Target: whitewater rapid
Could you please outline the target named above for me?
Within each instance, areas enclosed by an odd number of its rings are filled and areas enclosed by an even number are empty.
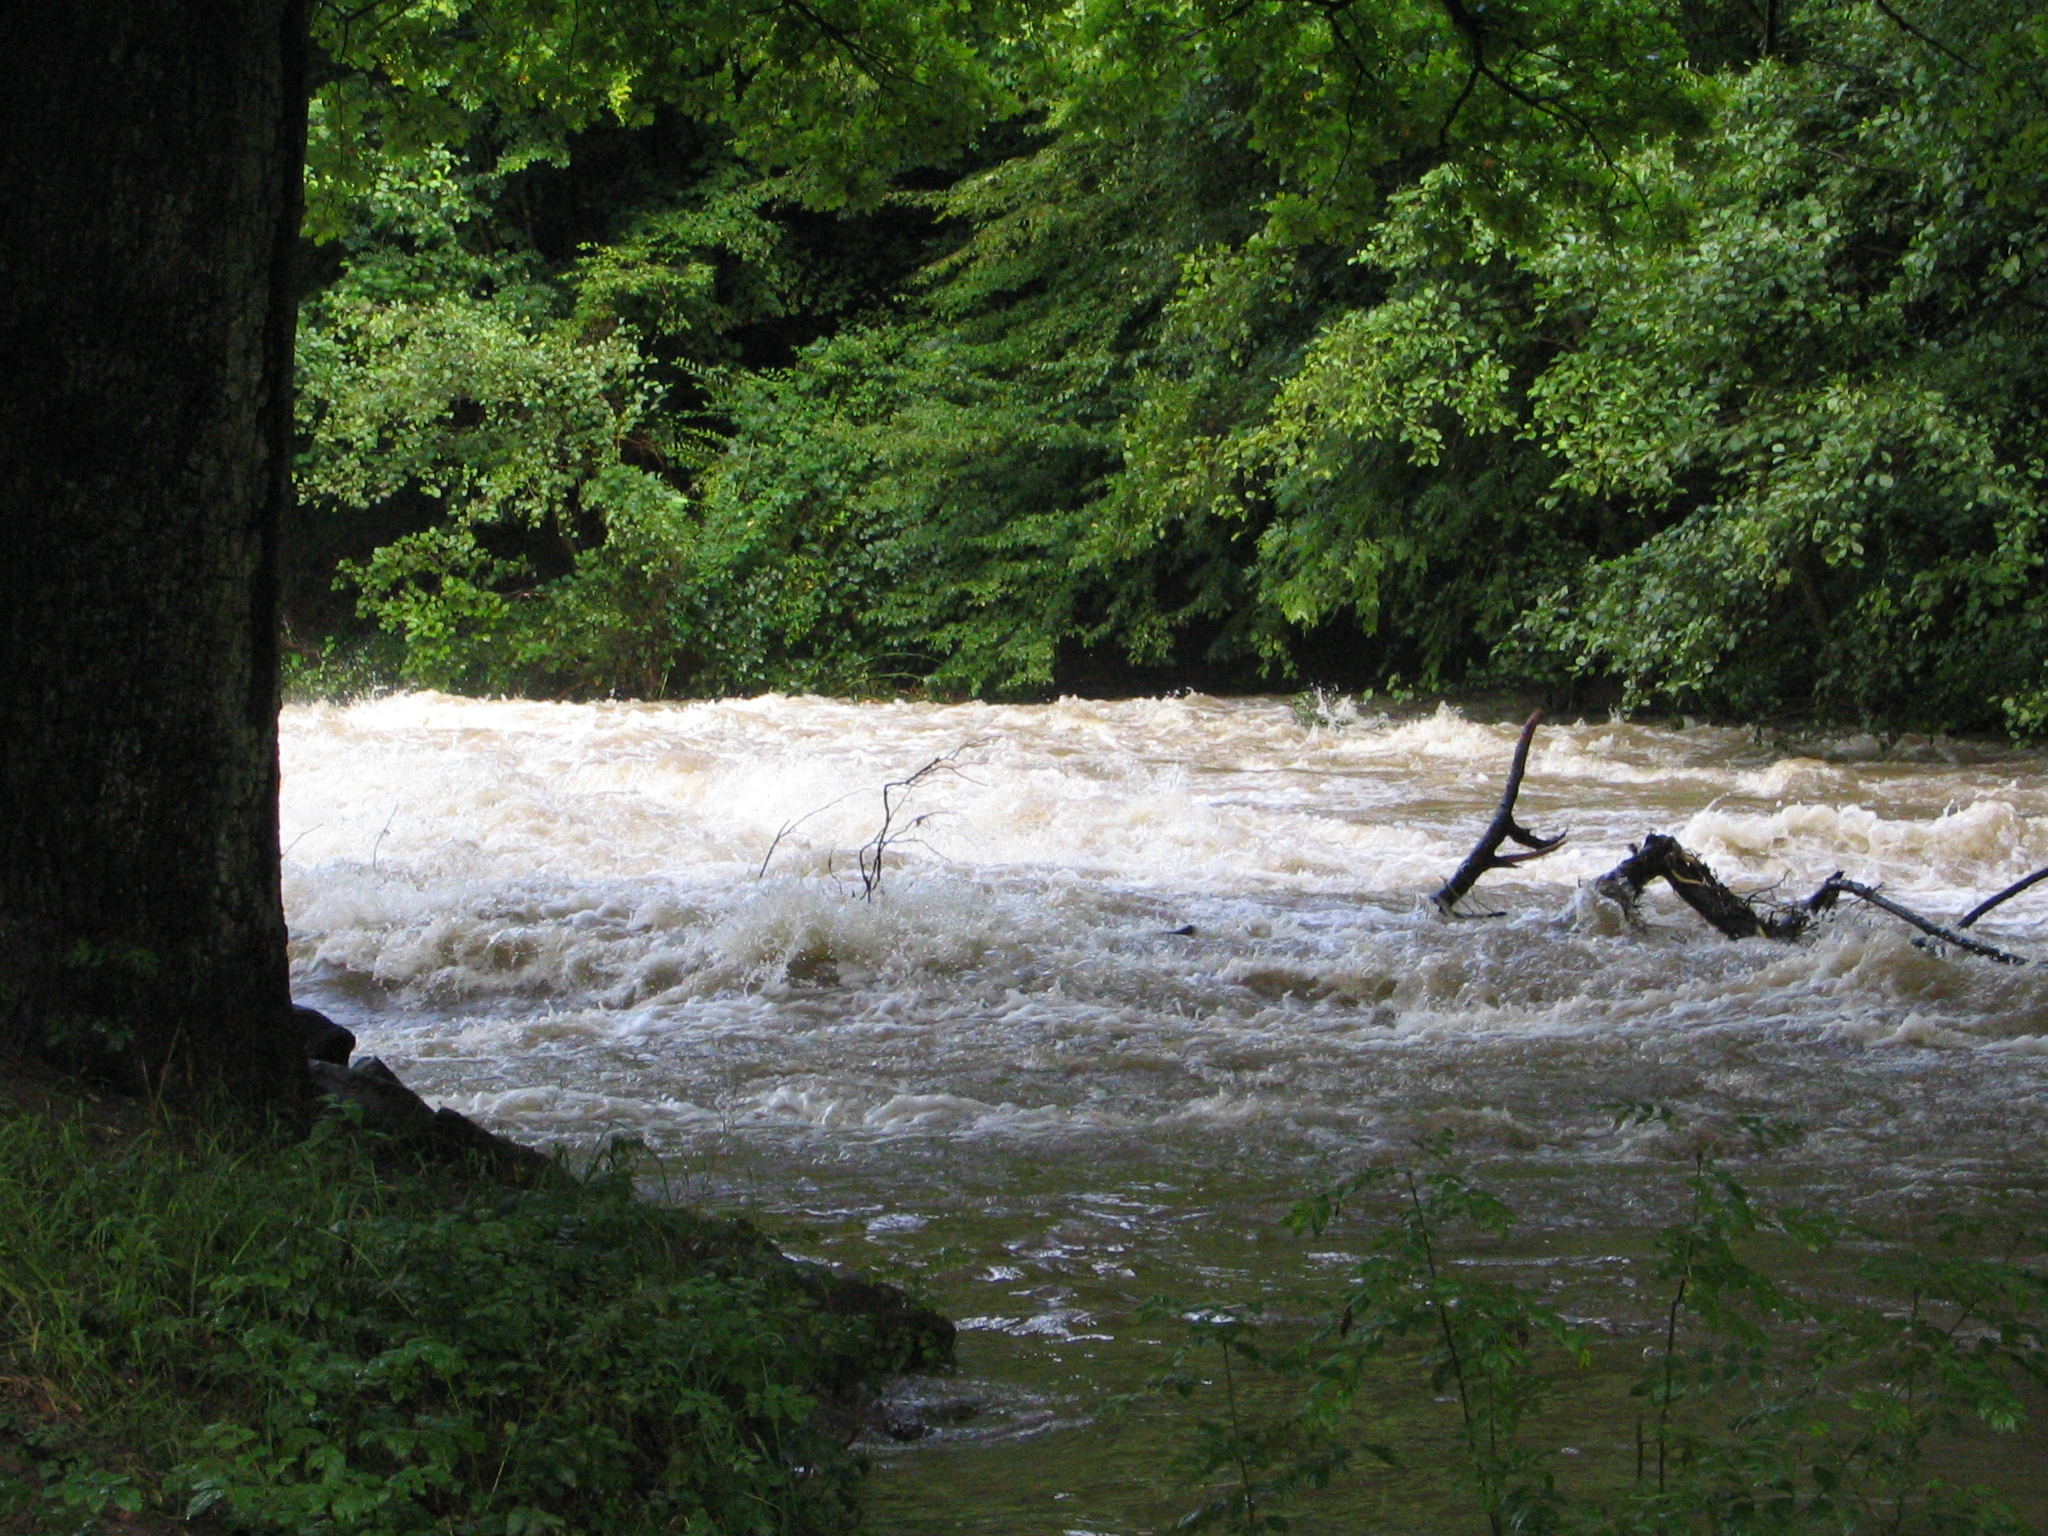
[[[978,1137],[1200,1127],[1360,1146],[1444,1123],[1523,1148],[1584,1153],[1604,1103],[1663,1094],[1706,1116],[1741,1107],[1802,1118],[1849,1136],[1867,1111],[1849,1083],[1942,1058],[2035,1133],[2048,1039],[2048,972],[1929,953],[1891,920],[1849,912],[1804,946],[1725,942],[1662,897],[1642,933],[1583,887],[1648,830],[1672,831],[1737,886],[1802,894],[1836,868],[1946,916],[2048,860],[2048,776],[2030,753],[1938,743],[1888,758],[1867,738],[1828,743],[1829,756],[1780,756],[1739,731],[1583,723],[1545,727],[1530,760],[1522,820],[1571,835],[1558,855],[1486,881],[1470,905],[1505,916],[1444,924],[1420,901],[1465,852],[1496,798],[1514,733],[1446,710],[1416,720],[1302,724],[1284,701],[1193,698],[1019,706],[848,703],[784,697],[676,705],[480,702],[427,694],[284,714],[283,866],[297,986],[346,1012],[374,1048],[457,1107],[529,1140],[586,1142],[625,1131],[668,1149],[734,1126]],[[898,800],[880,891],[863,900],[857,851],[882,825],[882,787],[939,758],[945,764]],[[1983,925],[1987,937],[2048,955],[2048,899],[2020,898]],[[1979,1134],[1960,1126],[1953,1145],[1868,1134],[1872,1157],[1985,1153]],[[1608,1137],[1600,1157],[1636,1155]]]
[[[883,1129],[900,1123],[976,1130],[1212,1118],[1344,1123],[1391,1108],[1326,1095],[1316,1070],[1344,1058],[1516,1048],[1570,1056],[1625,1040],[1683,1040],[1703,1029],[1809,1040],[1818,1052],[1897,1047],[2019,1054],[2048,1050],[2048,976],[1927,953],[1892,922],[1850,914],[1804,947],[1726,943],[1664,899],[1643,934],[1582,888],[1647,830],[1671,831],[1739,886],[1802,894],[1835,868],[1942,915],[2048,861],[2048,777],[2031,754],[1939,744],[1887,759],[1869,739],[1832,743],[1834,760],[1775,756],[1738,731],[1585,724],[1546,727],[1531,758],[1522,819],[1571,833],[1561,853],[1486,883],[1471,905],[1506,916],[1444,925],[1419,902],[1468,848],[1497,794],[1514,733],[1442,711],[1419,720],[1303,726],[1284,702],[1192,698],[1037,706],[862,704],[783,698],[682,705],[557,705],[408,695],[345,708],[294,708],[284,715],[285,888],[299,986],[356,999],[389,1053],[430,1062],[463,1107],[533,1136],[594,1136],[623,1125],[661,1137],[719,1116]],[[941,757],[947,763],[900,800],[879,894],[861,900],[857,850],[882,824],[882,787]],[[2048,952],[2048,900],[2020,899],[1985,925],[1986,935]],[[729,1043],[711,1080],[689,1065],[713,1039]]]

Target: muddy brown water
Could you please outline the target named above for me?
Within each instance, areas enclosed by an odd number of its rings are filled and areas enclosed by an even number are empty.
[[[1145,1296],[1266,1297],[1281,1315],[1308,1316],[1360,1236],[1301,1243],[1276,1223],[1301,1193],[1446,1131],[1527,1220],[1513,1262],[1620,1315],[1615,1268],[1667,1214],[1692,1150],[1747,1115],[1798,1122],[1807,1134],[1758,1176],[1871,1221],[1956,1208],[1983,1190],[2048,1184],[2048,973],[1930,953],[1890,920],[1846,912],[1801,946],[1725,942],[1659,895],[1641,932],[1584,887],[1648,830],[1672,832],[1739,888],[1802,894],[1837,869],[1943,917],[2048,860],[2048,758],[1998,745],[1837,737],[1785,744],[1730,730],[1572,721],[1539,734],[1522,800],[1525,823],[1571,834],[1559,854],[1484,882],[1473,904],[1503,916],[1444,924],[1423,903],[1491,814],[1515,731],[1456,713],[1304,724],[1284,700],[1195,697],[1032,706],[864,704],[784,697],[673,705],[480,702],[429,694],[284,713],[284,843],[296,986],[429,1095],[522,1139],[586,1149],[623,1134],[646,1142],[675,1196],[753,1212],[793,1251],[912,1280],[962,1322],[960,1379],[900,1389],[940,1403],[915,1444],[878,1441],[869,1518],[878,1531],[1129,1535],[1168,1528],[1186,1501],[1165,1469],[1184,1426],[1147,1406],[1108,1422],[1104,1399],[1143,1382],[1171,1341],[1135,1310]],[[1364,1484],[1296,1529],[1347,1531],[1372,1518],[1463,1530],[1454,1506],[1402,1516]],[[945,756],[950,764],[898,797],[880,892],[862,900],[857,853],[882,823],[881,787]],[[2048,956],[2048,885],[1983,922],[1992,941]],[[1668,1105],[1677,1125],[1613,1129],[1618,1101]]]

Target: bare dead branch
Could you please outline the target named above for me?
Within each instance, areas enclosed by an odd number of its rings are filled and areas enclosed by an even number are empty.
[[[1630,857],[1594,882],[1594,890],[1617,902],[1632,921],[1639,921],[1637,910],[1642,891],[1653,881],[1662,878],[1686,904],[1717,930],[1733,940],[1758,937],[1784,941],[1800,937],[1844,895],[1853,896],[1911,925],[1930,937],[1974,955],[2008,964],[2028,964],[2027,960],[1938,924],[1862,883],[1836,872],[1802,903],[1781,904],[1738,895],[1723,884],[1703,861],[1669,836],[1652,833],[1631,850]],[[1980,910],[1986,910],[2009,893],[2003,893]],[[2017,888],[2048,875],[2047,870]]]
[[[781,841],[804,823],[865,791],[856,790],[847,792],[801,816],[784,823],[772,840],[757,871],[756,880],[764,878],[768,867]]]
[[[1836,874],[1827,881],[1807,904],[1814,912],[1825,911],[1832,905],[1832,893],[1845,893],[1856,897],[1906,922],[1930,936],[1967,952],[2005,964],[2020,965],[2030,964],[2028,960],[1939,925],[1880,894],[1876,889]]]
[[[1981,903],[1955,924],[1957,930],[1969,928],[1981,917],[2005,902],[2017,896],[2048,877],[2048,866],[2015,882]]]
[[[1453,916],[1455,907],[1483,875],[1492,870],[1517,865],[1547,855],[1565,842],[1566,832],[1547,839],[1529,831],[1515,820],[1515,808],[1535,730],[1543,718],[1540,709],[1525,722],[1512,758],[1509,776],[1493,820],[1463,863],[1430,899],[1443,916]],[[1502,844],[1511,839],[1528,851],[1503,855],[1499,851]]]
[[[929,776],[939,772],[958,772],[947,757],[935,759],[905,779],[883,786],[883,822],[874,837],[859,849],[857,855],[863,899],[871,902],[882,886],[885,855],[890,848],[902,842],[908,834],[943,812],[926,812],[914,817],[899,830],[894,825],[898,794],[906,795]]]
[[[871,901],[881,887],[887,855],[892,848],[929,845],[910,835],[929,821],[949,813],[929,810],[899,825],[897,819],[909,794],[934,776],[945,774],[961,776],[958,759],[962,753],[981,745],[980,741],[969,741],[936,758],[909,775],[881,786],[882,820],[876,834],[855,851],[862,899]],[[782,841],[805,822],[869,790],[857,790],[846,793],[785,824],[774,835],[755,876],[762,879]],[[828,857],[827,872],[831,873],[831,861]]]

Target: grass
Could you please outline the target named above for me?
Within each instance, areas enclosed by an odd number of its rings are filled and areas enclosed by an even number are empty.
[[[852,1526],[857,1464],[847,1449],[852,1395],[871,1373],[908,1365],[933,1342],[836,1306],[830,1284],[784,1259],[752,1228],[637,1201],[623,1156],[579,1179],[514,1190],[377,1160],[361,1135],[330,1122],[302,1143],[54,1110],[0,1117],[0,1531],[163,1529],[188,1521],[217,1530],[537,1536],[544,1532],[828,1533]]]

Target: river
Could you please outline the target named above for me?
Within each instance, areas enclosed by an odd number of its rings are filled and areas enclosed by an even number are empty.
[[[1657,893],[1639,930],[1584,887],[1648,830],[1670,831],[1739,888],[1803,894],[1836,869],[1946,918],[2048,860],[2048,758],[1995,744],[1838,736],[1788,742],[1713,726],[1575,721],[1539,732],[1521,801],[1523,822],[1570,839],[1546,860],[1488,876],[1468,905],[1500,916],[1445,923],[1422,900],[1466,852],[1497,800],[1516,729],[1456,712],[1301,720],[1286,700],[1191,697],[1010,706],[760,699],[666,705],[474,701],[424,693],[283,714],[284,881],[297,994],[341,1019],[421,1092],[524,1140],[585,1148],[623,1134],[646,1142],[676,1197],[753,1212],[793,1251],[916,1281],[962,1322],[959,1415],[910,1446],[879,1445],[871,1518],[884,1532],[1134,1536],[1172,1524],[1160,1421],[1101,1423],[1103,1392],[1139,1382],[1165,1347],[1138,1300],[1291,1293],[1343,1262],[1342,1248],[1307,1253],[1274,1224],[1297,1195],[1442,1130],[1507,1188],[1556,1263],[1597,1269],[1614,1243],[1656,1219],[1673,1168],[1745,1114],[1806,1127],[1771,1176],[1855,1215],[1890,1216],[1953,1205],[1972,1189],[2048,1183],[2048,973],[1928,952],[1893,920],[1846,911],[1800,946],[1725,941]],[[1982,923],[1991,941],[2048,956],[2048,884]],[[883,823],[882,786],[938,762],[894,807],[878,891],[863,895],[858,852]],[[1675,1123],[1615,1130],[1615,1102],[1667,1105]]]

